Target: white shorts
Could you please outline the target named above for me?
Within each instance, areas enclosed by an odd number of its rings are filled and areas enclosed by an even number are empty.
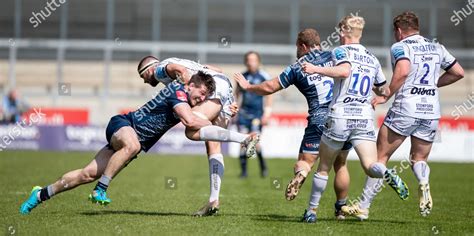
[[[348,141],[353,143],[354,140],[366,140],[375,142],[376,138],[374,126],[374,123],[372,119],[350,119],[336,118],[328,117],[323,134],[328,139],[340,142],[346,142]]]
[[[222,108],[221,112],[219,116],[226,119],[231,119],[232,113],[230,109],[230,105],[234,102],[233,90],[232,85],[229,79],[223,74],[218,74],[213,76],[215,83],[216,87],[215,92],[208,98],[211,99],[219,99],[222,106]]]
[[[438,126],[439,119],[423,119],[406,116],[394,112],[389,110],[386,116],[384,121],[384,125],[394,132],[403,136],[413,136],[428,142],[433,142],[435,138]]]

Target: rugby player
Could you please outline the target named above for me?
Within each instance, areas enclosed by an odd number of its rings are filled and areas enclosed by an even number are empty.
[[[148,151],[160,138],[164,133],[181,121],[189,130],[187,136],[193,140],[214,141],[232,141],[254,146],[255,136],[241,134],[229,131],[217,126],[212,126],[210,122],[193,114],[191,108],[202,102],[215,91],[215,82],[211,76],[202,72],[199,72],[191,77],[188,84],[184,84],[177,82],[170,83],[155,97],[139,109],[126,115],[118,115],[111,118],[106,130],[108,144],[97,153],[94,159],[86,167],[68,172],[54,183],[43,188],[37,186],[33,188],[29,197],[20,207],[20,214],[27,214],[38,205],[57,194],[94,181],[100,179],[89,198],[94,202],[106,205],[112,201],[106,196],[107,188],[112,178],[142,151]],[[148,78],[143,78],[145,83],[156,87],[156,83]]]
[[[161,61],[149,55],[142,60],[143,63],[139,72],[141,76],[149,78],[157,83],[162,83],[167,84],[177,79],[185,82],[189,80],[190,76],[202,70],[211,75],[214,79],[216,86],[216,91],[205,101],[199,104],[192,109],[193,113],[204,119],[211,121],[214,125],[227,128],[231,118],[238,108],[234,107],[234,99],[232,85],[229,79],[222,72],[219,68],[208,65],[203,65],[199,63],[189,60],[177,58],[169,58]],[[208,201],[193,215],[198,216],[208,216],[216,214],[219,210],[219,197],[224,171],[224,160],[220,142],[206,142],[206,147],[208,159],[209,167],[210,195]],[[255,156],[255,149],[247,149],[247,156]],[[186,129],[187,134],[194,131]],[[257,141],[259,137],[257,134],[255,137]]]
[[[311,74],[316,73],[334,78],[334,96],[329,107],[330,111],[321,142],[320,151],[320,161],[317,171],[314,176],[312,189],[308,206],[303,215],[303,222],[315,223],[317,219],[317,208],[328,181],[328,176],[336,156],[346,142],[350,142],[353,146],[358,155],[365,172],[369,177],[386,179],[389,184],[398,194],[400,198],[404,199],[408,198],[408,189],[405,183],[391,170],[387,169],[384,163],[377,162],[376,140],[373,120],[374,112],[371,104],[372,90],[378,95],[384,95],[388,93],[385,85],[386,81],[379,62],[360,42],[365,22],[363,18],[358,16],[347,16],[339,22],[341,45],[334,49],[332,55],[335,65],[331,67],[321,67],[305,62],[302,67],[305,72]]]
[[[418,181],[419,209],[421,215],[426,216],[431,213],[433,202],[430,192],[429,178],[430,170],[427,161],[437,130],[440,115],[439,88],[452,84],[464,77],[463,69],[453,56],[446,50],[444,46],[419,34],[419,20],[414,12],[404,12],[394,18],[393,23],[394,37],[397,42],[391,46],[391,57],[393,69],[392,79],[389,87],[391,92],[386,96],[376,97],[372,102],[374,106],[385,103],[393,96],[395,97],[393,102],[378,133],[377,146],[378,162],[386,164],[391,156],[407,137],[410,137],[411,144],[410,157],[413,172]],[[361,219],[367,219],[370,205],[381,186],[378,179],[367,178],[360,202],[351,206],[346,206],[343,210],[349,214]],[[441,69],[445,71],[440,77]]]
[[[241,96],[240,110],[238,115],[237,124],[239,132],[244,133],[248,133],[252,132],[261,133],[263,126],[267,125],[268,119],[270,118],[272,109],[272,96],[270,95],[264,97],[254,93],[243,90],[239,87],[236,92],[236,97],[238,101]],[[242,74],[250,84],[259,84],[271,79],[271,78],[265,71],[261,69],[261,59],[259,53],[253,51],[249,51],[244,56],[244,63],[247,70]],[[265,161],[262,155],[261,145],[257,145],[257,155],[259,163],[261,177],[267,177],[268,172]],[[247,178],[247,157],[244,149],[242,147],[239,160],[241,167],[241,171],[240,178]]]
[[[298,33],[296,44],[297,52],[296,51],[297,62],[289,66],[277,77],[259,84],[251,84],[240,74],[235,74],[234,79],[238,82],[242,89],[261,95],[269,95],[293,85],[305,96],[308,107],[308,115],[307,119],[308,123],[300,146],[298,160],[294,167],[294,177],[289,183],[285,192],[285,196],[287,200],[293,200],[298,194],[300,189],[316,160],[320,149],[320,142],[323,129],[329,110],[329,105],[333,96],[333,78],[317,74],[311,75],[307,74],[302,71],[301,64],[305,62],[321,66],[332,66],[331,52],[321,51],[319,32],[313,29],[306,29]],[[335,213],[337,219],[344,219],[341,209],[346,203],[350,179],[346,164],[346,160],[348,153],[352,146],[348,142],[342,149],[335,161],[334,166],[336,173],[334,184],[337,200],[335,206],[336,209]]]

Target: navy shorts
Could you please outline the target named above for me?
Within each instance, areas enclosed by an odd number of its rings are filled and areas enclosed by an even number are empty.
[[[132,126],[130,121],[126,115],[116,115],[111,118],[107,126],[106,131],[106,138],[108,143],[110,144],[111,138],[115,132],[116,132],[121,128],[127,126]]]
[[[299,153],[303,153],[318,154],[322,135],[323,135],[324,124],[310,124],[305,128],[305,132],[300,146]],[[349,150],[352,148],[352,144],[350,142],[346,142],[342,148],[343,151]]]
[[[110,144],[111,138],[115,132],[116,132],[121,128],[127,126],[132,126],[130,121],[129,120],[126,115],[117,115],[113,117],[112,117],[107,126],[106,131],[106,136],[108,144],[106,146],[108,149],[113,150],[112,146]],[[125,163],[125,168],[132,161],[137,158],[137,154]]]
[[[254,132],[261,133],[262,129],[261,119],[260,118],[256,118],[250,119],[244,118],[239,116],[238,121],[238,126],[239,132],[244,133],[249,133]]]

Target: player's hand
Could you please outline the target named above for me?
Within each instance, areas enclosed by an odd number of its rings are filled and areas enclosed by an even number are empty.
[[[238,104],[235,102],[234,102],[229,106],[231,113],[231,117],[235,117],[238,114],[239,110]]]
[[[376,106],[380,104],[383,104],[387,102],[387,97],[383,96],[376,96],[372,99],[371,103],[373,108],[375,109]]]
[[[235,73],[233,77],[239,85],[243,90],[247,90],[250,86],[250,84],[241,73]]]
[[[309,74],[313,74],[318,72],[318,66],[316,66],[310,63],[306,62],[305,62],[301,64],[301,67],[304,72]]]
[[[271,116],[264,115],[263,117],[262,115],[261,121],[261,125],[264,126],[268,125],[270,117]]]

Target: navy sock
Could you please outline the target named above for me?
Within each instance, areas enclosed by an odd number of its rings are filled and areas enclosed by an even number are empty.
[[[42,202],[47,200],[50,199],[51,196],[50,196],[48,192],[48,188],[46,187],[45,187],[41,189],[40,192],[39,197],[40,195],[40,201]]]
[[[247,158],[245,154],[241,155],[240,156],[240,162],[242,173],[240,174],[244,175],[247,175]]]
[[[266,166],[265,160],[263,158],[262,153],[261,151],[257,151],[257,155],[259,162],[261,171],[263,172],[264,171],[267,169]]]
[[[94,189],[95,190],[100,190],[98,189],[105,191],[106,191],[108,187],[111,180],[110,178],[104,175],[102,175]]]

